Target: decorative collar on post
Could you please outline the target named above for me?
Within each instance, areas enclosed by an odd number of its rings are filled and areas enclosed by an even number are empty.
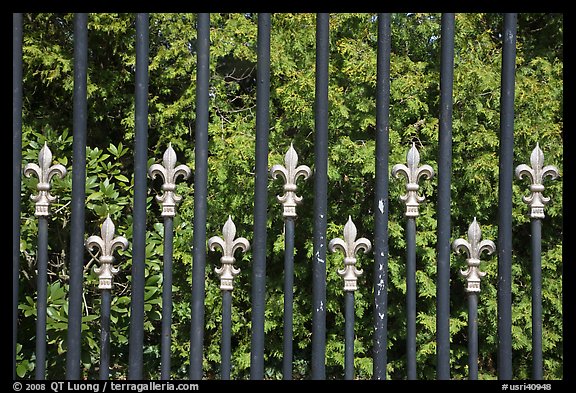
[[[344,262],[344,269],[339,269],[338,274],[344,278],[344,291],[355,291],[357,288],[357,279],[363,272],[362,268],[361,270],[356,269],[356,261],[355,254],[362,249],[367,254],[371,249],[371,242],[365,238],[356,239],[357,233],[357,229],[350,216],[344,227],[344,240],[337,238],[330,240],[328,247],[331,252],[336,252],[337,249],[341,250],[345,255]]]
[[[481,237],[481,229],[475,218],[474,219],[468,230],[468,241],[461,238],[454,241],[452,245],[454,251],[458,254],[463,250],[467,253],[468,257],[466,260],[468,267],[466,270],[461,270],[461,274],[467,278],[467,285],[466,292],[480,292],[480,279],[486,275],[486,273],[479,270],[480,258],[481,251],[487,251],[490,256],[496,249],[494,242],[490,240],[484,240],[480,241]]]
[[[280,196],[277,196],[279,202],[283,204],[283,217],[296,217],[296,205],[302,202],[302,197],[296,195],[297,186],[296,181],[298,177],[309,178],[311,174],[311,169],[305,165],[298,166],[298,156],[292,144],[291,144],[285,156],[285,166],[277,164],[271,167],[270,172],[273,179],[276,179],[280,175],[282,176],[285,182],[284,187],[284,195]]]
[[[407,182],[406,186],[407,194],[400,196],[401,200],[405,202],[406,206],[406,211],[405,215],[408,217],[415,217],[419,215],[419,204],[425,200],[425,196],[419,196],[417,192],[419,188],[418,182],[421,176],[425,176],[429,179],[434,176],[433,168],[429,165],[418,166],[420,161],[420,156],[414,142],[407,154],[407,166],[403,164],[396,164],[392,169],[392,175],[399,179],[401,173],[407,178]]]
[[[99,289],[112,289],[113,276],[117,274],[119,270],[112,265],[115,259],[113,255],[114,249],[119,248],[125,250],[128,246],[128,240],[122,236],[114,237],[115,227],[109,215],[108,215],[101,227],[101,236],[94,235],[87,238],[85,245],[88,250],[91,251],[96,247],[102,252],[98,258],[100,265],[99,267],[94,267],[94,272],[99,276]]]
[[[156,199],[162,206],[162,211],[161,216],[174,217],[175,215],[176,206],[181,200],[183,198],[175,193],[176,184],[175,183],[178,176],[182,176],[185,180],[191,175],[191,169],[187,166],[183,164],[175,166],[177,159],[176,154],[170,142],[163,156],[163,161],[162,165],[158,164],[152,164],[149,169],[148,174],[153,180],[158,175],[160,175],[164,181],[161,190],[165,192],[160,196],[156,195]]]
[[[528,196],[523,196],[523,201],[530,206],[531,210],[530,215],[531,218],[537,218],[541,219],[545,217],[544,212],[544,207],[551,199],[542,195],[545,188],[543,184],[543,179],[548,176],[555,180],[559,175],[558,169],[555,166],[551,165],[544,166],[544,154],[537,143],[531,154],[530,160],[532,168],[525,164],[517,165],[515,172],[516,176],[521,180],[523,176],[527,176],[531,181],[530,190],[531,194]]]
[[[65,176],[67,172],[66,168],[60,164],[51,165],[52,161],[52,154],[46,142],[39,152],[39,165],[32,163],[28,163],[24,169],[24,173],[28,178],[34,173],[36,174],[39,180],[37,185],[38,195],[31,195],[31,200],[35,202],[35,216],[49,216],[49,206],[56,198],[49,193],[50,187],[50,179],[57,174],[61,179]]]
[[[236,234],[236,228],[230,216],[222,228],[224,238],[217,236],[211,237],[208,241],[209,250],[216,251],[217,246],[221,249],[223,254],[220,259],[222,266],[214,270],[220,278],[220,289],[233,291],[233,279],[241,270],[233,266],[235,259],[234,254],[237,249],[241,249],[244,253],[250,249],[250,244],[248,240],[242,237],[235,239],[234,238]]]

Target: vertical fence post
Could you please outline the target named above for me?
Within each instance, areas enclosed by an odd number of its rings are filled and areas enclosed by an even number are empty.
[[[51,166],[52,160],[52,153],[45,142],[39,153],[39,165],[32,163],[28,163],[24,169],[24,174],[28,177],[35,173],[39,180],[37,186],[38,194],[30,197],[35,203],[35,216],[38,217],[38,243],[37,266],[37,309],[36,332],[36,358],[35,379],[40,380],[45,379],[46,363],[46,349],[47,287],[48,243],[48,217],[50,213],[49,206],[56,198],[50,194],[50,181],[53,176],[57,175],[62,179],[66,174],[66,169],[63,165],[57,164]]]
[[[111,302],[111,289],[101,289],[101,319],[100,323],[101,327],[100,350],[99,380],[105,380],[109,379],[110,367],[110,324]]]
[[[139,13],[136,17],[136,33],[135,122],[134,173],[134,202],[133,225],[132,270],[132,285],[129,346],[129,379],[143,379],[143,373],[144,300],[146,244],[146,208],[147,186],[147,150],[148,128],[148,94],[149,14]]]
[[[295,226],[294,217],[285,217],[285,224],[284,279],[284,302],[283,335],[283,379],[288,380],[292,380],[293,345],[293,310],[294,264],[294,236]]]
[[[419,213],[419,204],[424,201],[424,197],[417,194],[419,187],[418,182],[421,176],[425,176],[430,179],[434,175],[434,171],[430,165],[425,165],[419,166],[420,156],[414,142],[407,154],[407,165],[401,164],[396,164],[392,169],[392,175],[398,178],[403,175],[407,178],[406,189],[407,193],[399,198],[406,204],[406,236],[407,240],[406,259],[406,284],[407,334],[406,342],[407,348],[407,377],[411,380],[416,379],[417,372],[416,367],[416,257],[416,228],[415,220]]]
[[[13,307],[12,320],[12,375],[15,380],[16,376],[16,362],[18,318],[19,281],[20,251],[20,207],[22,152],[22,42],[23,38],[22,25],[22,13],[13,13],[13,123],[13,133],[12,168],[13,175],[12,214],[13,221],[12,230],[13,237],[12,260],[13,273],[12,286],[12,303]]]
[[[339,269],[338,274],[343,277],[344,281],[345,303],[345,379],[350,380],[354,379],[354,292],[357,288],[357,278],[364,272],[356,268],[356,259],[355,254],[362,249],[366,253],[370,251],[371,247],[370,241],[365,238],[360,238],[356,240],[357,230],[355,225],[349,216],[348,220],[344,227],[344,239],[336,238],[331,240],[328,247],[332,252],[339,250],[343,252],[344,256],[344,269]]]
[[[99,288],[101,292],[101,332],[100,363],[99,376],[101,380],[107,380],[109,377],[110,353],[110,323],[111,301],[111,291],[113,287],[113,277],[120,271],[112,265],[115,259],[113,255],[115,249],[120,248],[124,251],[128,246],[128,240],[122,236],[114,237],[115,231],[115,227],[109,215],[101,226],[101,236],[93,235],[86,239],[86,248],[91,251],[95,248],[100,249],[100,255],[98,258],[99,266],[95,267],[94,271],[99,277]]]
[[[46,216],[40,216],[38,219],[38,236],[37,281],[37,309],[36,332],[36,345],[35,380],[44,380],[46,367],[46,332],[47,292],[47,281],[48,239],[48,222]]]
[[[72,179],[71,223],[70,240],[70,282],[69,291],[66,372],[66,379],[80,379],[81,353],[82,305],[84,257],[85,210],[86,156],[87,108],[87,72],[88,38],[87,26],[88,16],[84,13],[77,13],[74,19],[74,85],[73,108],[73,146]]]
[[[203,374],[202,365],[203,358],[205,282],[206,246],[207,187],[208,163],[208,152],[209,90],[210,68],[209,60],[210,52],[210,14],[201,12],[198,16],[197,29],[197,66],[195,148],[194,197],[194,232],[193,255],[192,288],[191,342],[190,353],[190,379],[200,380]]]
[[[406,345],[407,377],[410,381],[417,379],[416,350],[416,225],[414,217],[408,217],[405,225],[407,247],[406,248],[406,310],[407,316]]]
[[[315,137],[314,141],[315,149],[314,204],[314,237],[312,271],[313,275],[313,295],[312,304],[313,308],[312,323],[312,379],[325,379],[326,325],[326,243],[327,221],[327,187],[328,179],[327,175],[328,155],[328,70],[329,48],[329,15],[325,13],[318,13],[316,19],[316,69],[315,92]]]
[[[222,230],[224,237],[215,236],[208,239],[208,246],[213,252],[218,248],[222,250],[221,267],[215,269],[216,273],[220,278],[220,287],[222,294],[222,325],[221,348],[221,379],[226,380],[230,380],[231,362],[231,307],[233,284],[233,279],[241,271],[234,266],[235,259],[234,254],[238,248],[244,252],[249,251],[250,245],[247,239],[242,237],[235,239],[236,229],[230,215]]]
[[[530,206],[531,227],[532,281],[532,353],[533,357],[532,366],[532,378],[536,380],[542,379],[543,375],[542,342],[542,324],[541,261],[541,219],[545,218],[544,211],[544,206],[549,202],[550,198],[543,196],[544,187],[543,183],[543,179],[548,176],[555,180],[559,175],[558,169],[554,166],[550,165],[544,166],[544,155],[537,142],[537,144],[530,157],[531,167],[525,164],[517,166],[515,172],[517,177],[521,179],[524,176],[528,177],[531,182],[530,189],[531,194],[528,197],[524,196],[522,200]]]
[[[466,290],[468,299],[468,333],[469,379],[474,380],[478,379],[478,315],[477,310],[478,300],[478,296],[480,292],[480,280],[487,274],[479,270],[480,256],[483,251],[487,251],[488,254],[492,254],[496,248],[495,244],[490,240],[481,240],[481,231],[475,217],[468,230],[468,240],[462,239],[456,239],[453,243],[453,248],[455,252],[465,251],[469,257],[466,260],[468,268],[459,272],[467,279],[467,286]]]
[[[283,178],[285,183],[283,189],[285,193],[281,196],[277,196],[278,201],[283,205],[283,216],[285,220],[285,239],[284,262],[284,292],[283,347],[283,379],[288,380],[292,380],[293,342],[293,295],[294,273],[294,232],[296,213],[296,205],[301,203],[302,197],[296,195],[297,187],[296,181],[300,177],[306,179],[311,176],[311,171],[309,167],[305,165],[298,166],[298,156],[292,144],[285,155],[285,165],[283,166],[278,164],[271,167],[270,172],[273,179],[276,179],[279,175]]]
[[[377,72],[376,123],[375,171],[374,246],[374,300],[373,379],[386,380],[387,354],[387,295],[388,255],[389,249],[388,244],[389,180],[388,176],[389,136],[390,77],[391,32],[390,27],[390,13],[378,14],[378,39]]]
[[[170,379],[171,360],[171,336],[172,332],[171,328],[172,316],[172,268],[173,246],[173,216],[164,216],[164,241],[163,264],[162,295],[162,315],[161,338],[161,380],[166,380]]]
[[[512,235],[512,199],[513,159],[514,96],[516,45],[516,35],[517,13],[506,13],[504,18],[501,83],[500,119],[499,181],[498,236],[498,373],[499,379],[512,379],[512,305],[511,293]]]
[[[148,174],[152,179],[157,175],[161,176],[164,182],[162,186],[163,194],[160,196],[156,196],[156,200],[162,205],[162,217],[164,217],[164,238],[162,307],[161,348],[161,379],[166,380],[170,378],[171,332],[172,310],[172,267],[173,245],[173,218],[176,212],[176,206],[183,198],[175,193],[176,185],[176,179],[181,176],[186,179],[190,176],[191,172],[190,168],[183,164],[176,166],[177,157],[175,152],[170,143],[163,156],[163,164],[152,164],[148,170]]]
[[[450,238],[451,230],[450,225],[452,144],[452,102],[453,80],[454,50],[454,21],[455,17],[453,13],[443,13],[441,24],[441,59],[440,92],[439,150],[438,165],[438,202],[437,251],[438,255],[437,270],[437,310],[436,314],[437,346],[437,379],[445,380],[450,378],[450,329],[449,325],[450,317]]]
[[[266,240],[267,236],[266,229],[267,216],[268,156],[269,112],[270,84],[270,31],[271,17],[269,13],[258,13],[257,59],[257,98],[255,164],[254,218],[253,262],[252,279],[252,322],[250,379],[263,379],[264,373],[264,325],[265,303],[266,269]]]

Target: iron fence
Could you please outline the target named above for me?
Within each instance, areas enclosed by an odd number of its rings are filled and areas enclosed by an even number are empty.
[[[436,316],[437,379],[450,379],[450,256],[453,250],[467,252],[467,269],[460,271],[467,281],[468,311],[469,379],[478,379],[478,294],[483,273],[479,268],[481,253],[498,251],[498,378],[512,380],[511,293],[513,146],[516,37],[517,14],[504,14],[501,83],[498,228],[498,241],[481,240],[481,228],[475,217],[470,225],[467,238],[451,242],[452,96],[454,57],[454,14],[443,13],[441,25],[441,61],[438,170],[420,162],[420,155],[415,143],[407,152],[406,161],[389,168],[390,44],[390,14],[378,14],[378,26],[374,224],[373,243],[358,233],[352,217],[348,217],[342,238],[327,240],[329,14],[317,14],[314,156],[314,171],[301,163],[294,145],[286,152],[284,164],[268,165],[268,149],[270,82],[270,14],[258,14],[257,59],[257,88],[254,211],[252,240],[236,236],[236,226],[229,216],[221,233],[206,239],[207,202],[210,40],[210,14],[198,14],[196,110],[194,180],[194,224],[189,375],[192,380],[203,378],[203,359],[206,257],[208,249],[221,253],[221,266],[217,268],[222,296],[221,379],[230,379],[231,357],[231,309],[234,278],[241,270],[235,266],[235,251],[252,249],[252,302],[250,379],[264,379],[267,208],[269,179],[282,178],[284,194],[277,197],[283,208],[285,235],[283,349],[283,379],[292,379],[293,338],[294,237],[298,205],[302,202],[296,183],[313,178],[313,189],[312,328],[311,379],[326,379],[326,267],[327,249],[344,252],[344,268],[337,272],[342,276],[345,296],[345,379],[354,379],[354,296],[358,276],[373,273],[373,379],[386,379],[387,351],[388,219],[389,175],[405,181],[406,195],[399,196],[406,206],[406,345],[407,379],[416,379],[416,222],[424,195],[419,194],[419,181],[438,176]],[[172,308],[172,251],[173,219],[182,198],[175,192],[177,180],[191,177],[191,168],[178,164],[175,150],[168,144],[161,163],[147,167],[148,101],[148,14],[136,15],[134,179],[134,215],[132,239],[117,235],[110,216],[102,223],[100,236],[85,235],[87,84],[87,14],[74,15],[74,116],[71,219],[69,311],[66,359],[66,379],[80,378],[80,362],[84,248],[99,249],[97,274],[102,298],[101,325],[100,379],[109,379],[110,351],[110,305],[114,275],[114,250],[132,245],[132,260],[128,379],[142,379],[146,229],[148,178],[162,177],[162,195],[155,198],[162,207],[164,239],[161,352],[161,379],[170,379],[170,343]],[[13,14],[13,356],[12,371],[16,378],[16,351],[18,326],[19,242],[21,174],[38,177],[37,195],[33,195],[38,222],[36,366],[35,379],[44,379],[46,374],[47,240],[51,201],[50,184],[52,176],[68,176],[66,168],[58,163],[46,144],[40,151],[37,164],[28,162],[22,173],[22,14]],[[532,227],[533,379],[542,379],[541,223],[545,203],[543,179],[559,177],[556,167],[544,164],[544,155],[537,144],[530,158],[531,166],[521,164],[516,169],[516,176],[530,178],[530,195],[523,200],[530,206]],[[373,248],[374,270],[364,272],[356,268],[356,252],[369,252]]]

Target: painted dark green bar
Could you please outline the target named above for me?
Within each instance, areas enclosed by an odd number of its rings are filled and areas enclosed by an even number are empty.
[[[13,174],[12,201],[13,233],[12,264],[13,268],[12,293],[13,314],[12,321],[12,347],[13,351],[12,356],[12,371],[13,379],[16,379],[16,356],[18,321],[19,277],[20,255],[20,212],[21,208],[20,203],[22,164],[22,42],[23,38],[22,27],[22,13],[13,13],[13,72],[13,137],[12,170]]]
[[[257,54],[257,93],[256,126],[255,169],[254,214],[253,266],[252,275],[252,323],[250,377],[259,380],[264,378],[264,341],[265,337],[264,324],[266,285],[266,246],[267,234],[266,230],[268,199],[267,189],[268,185],[268,150],[270,83],[270,37],[271,17],[269,13],[258,13]]]
[[[161,379],[166,380],[170,379],[171,360],[171,342],[172,302],[172,282],[173,248],[173,218],[169,216],[164,217],[164,240],[162,294],[162,315],[161,338]]]
[[[501,78],[500,127],[499,176],[498,237],[498,303],[497,307],[498,317],[498,379],[512,379],[512,308],[511,283],[512,245],[512,183],[514,170],[513,165],[513,157],[514,97],[515,75],[517,14],[504,14],[503,44]]]
[[[81,337],[84,261],[85,206],[86,193],[85,189],[86,179],[87,110],[87,78],[88,56],[88,33],[87,29],[88,15],[84,13],[79,13],[74,16],[74,84],[73,107],[73,143],[71,221],[70,242],[70,281],[69,292],[67,345],[66,364],[66,379],[76,380],[81,378]]]
[[[374,300],[373,379],[386,380],[387,350],[387,323],[388,255],[389,251],[388,238],[389,188],[389,118],[390,96],[390,64],[391,42],[390,14],[378,14],[377,92],[376,111],[376,141],[375,154],[376,158],[375,175],[375,198],[374,217],[375,221],[374,236]]]
[[[146,208],[147,186],[147,153],[148,131],[148,77],[149,45],[149,15],[141,13],[136,15],[136,37],[135,114],[134,173],[133,245],[132,252],[132,284],[129,345],[129,366],[128,379],[137,380],[143,378],[144,314],[144,301],[146,242]]]
[[[326,243],[327,221],[327,196],[328,178],[327,174],[328,154],[328,71],[329,49],[329,15],[325,13],[317,14],[316,31],[316,75],[315,106],[315,141],[314,206],[314,236],[312,270],[313,274],[312,347],[312,379],[325,380],[326,326]]]
[[[208,108],[210,67],[209,63],[210,37],[210,15],[206,13],[198,14],[197,31],[198,36],[197,43],[197,70],[195,148],[194,191],[194,231],[192,285],[192,300],[190,366],[190,378],[194,380],[201,380],[203,375],[202,365],[203,355],[204,323],[205,311],[204,307],[205,293],[206,238],[207,194],[208,152],[208,130],[209,112]]]
[[[453,13],[443,13],[441,24],[441,60],[440,93],[439,145],[438,168],[438,209],[437,244],[438,262],[437,269],[437,311],[436,316],[437,338],[437,379],[442,380],[450,379],[450,264],[451,247],[450,243],[451,227],[451,183],[452,161],[452,129],[454,46],[454,23],[455,17]]]

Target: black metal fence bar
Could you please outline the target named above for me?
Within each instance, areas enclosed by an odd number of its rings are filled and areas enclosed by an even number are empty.
[[[190,378],[196,380],[202,379],[203,374],[202,366],[204,329],[204,319],[206,244],[207,185],[208,163],[208,132],[209,110],[208,106],[210,69],[209,61],[210,51],[210,14],[201,12],[198,16],[197,29],[197,70],[196,103],[195,152],[195,162],[194,183],[195,187],[194,200],[194,232],[193,255],[191,323],[190,372]]]
[[[73,160],[66,379],[80,379],[85,214],[88,42],[88,15],[81,13],[74,17]],[[513,138],[517,14],[504,14],[500,115],[498,236],[498,379],[512,379],[512,305],[511,301]],[[391,24],[390,14],[378,14],[378,31],[374,221],[374,255],[373,280],[374,300],[373,379],[386,379],[387,358],[388,220],[388,184]],[[316,34],[314,223],[312,273],[312,379],[326,379],[326,254],[328,170],[328,102],[329,14],[319,13],[316,17]],[[145,257],[146,237],[146,203],[147,191],[149,14],[136,14],[136,62],[134,168],[134,209],[128,379],[143,379]],[[267,210],[271,14],[259,13],[258,18],[257,94],[252,285],[252,318],[250,368],[250,379],[264,379]],[[437,285],[436,348],[438,379],[450,379],[450,223],[452,155],[452,106],[454,55],[454,14],[445,12],[442,16],[438,169]],[[194,233],[191,306],[190,357],[190,379],[202,379],[205,302],[206,240],[210,58],[210,13],[198,14],[194,203]],[[46,144],[40,152],[40,165],[30,164],[23,170],[26,177],[36,172],[39,178],[36,213],[38,224],[35,379],[46,379],[48,239],[49,202],[54,199],[49,193],[50,178],[55,174],[65,176],[66,168],[51,166],[52,156]],[[420,157],[414,142],[407,156],[408,165],[396,164],[391,174],[405,173],[408,182],[403,200],[406,204],[406,367],[408,379],[417,379],[416,344],[416,220],[419,202],[425,199],[417,194],[420,175],[430,178],[435,173],[429,165],[418,167]],[[13,376],[16,377],[22,147],[22,14],[13,14],[13,355]],[[532,266],[532,379],[543,379],[542,324],[541,216],[531,216]],[[293,363],[294,237],[295,227],[294,217],[285,214],[283,379],[292,379]],[[164,256],[161,347],[161,379],[169,379],[171,354],[173,217],[164,215]],[[469,379],[478,379],[478,293],[468,280],[468,357]],[[232,287],[222,290],[221,379],[231,378]],[[101,287],[101,328],[100,379],[108,379],[110,371],[110,323],[111,289]],[[345,379],[354,379],[354,290],[345,285],[345,350],[344,363]]]
[[[327,186],[328,180],[327,175],[328,153],[328,70],[329,48],[329,15],[325,13],[318,13],[316,19],[316,59],[315,102],[315,141],[314,206],[314,233],[312,270],[313,274],[312,314],[312,379],[325,379],[326,327],[326,243],[327,221]]]
[[[188,178],[191,172],[190,168],[183,164],[176,166],[176,154],[170,143],[163,156],[162,164],[152,164],[147,171],[152,179],[158,175],[162,177],[163,181],[162,188],[163,194],[155,197],[162,207],[162,211],[164,234],[162,297],[161,350],[161,379],[165,380],[170,378],[171,359],[171,334],[172,312],[172,291],[173,229],[174,223],[173,218],[176,213],[176,208],[182,197],[175,193],[176,187],[176,181],[178,177]]]
[[[375,154],[376,158],[375,175],[374,239],[374,300],[373,379],[386,380],[387,354],[387,322],[388,258],[389,248],[388,244],[389,180],[388,158],[389,154],[389,117],[390,95],[390,64],[391,44],[390,13],[378,14],[377,90],[376,107],[376,141]]]
[[[356,239],[357,229],[350,216],[344,227],[344,239],[338,238],[332,239],[328,245],[328,249],[332,251],[341,250],[344,254],[344,269],[339,269],[338,274],[344,278],[344,292],[345,297],[344,302],[345,334],[344,363],[345,379],[350,380],[354,379],[354,297],[354,293],[357,289],[357,279],[364,272],[356,268],[356,252],[362,250],[366,253],[371,250],[371,242],[365,238]]]
[[[113,277],[120,270],[113,266],[114,258],[113,253],[116,248],[121,248],[125,250],[128,246],[128,240],[122,236],[114,237],[115,227],[108,214],[101,227],[101,236],[94,235],[87,238],[85,244],[88,250],[100,249],[98,259],[99,266],[93,269],[99,278],[99,286],[101,297],[100,329],[101,327],[99,378],[106,381],[109,377],[110,365],[110,331],[111,309],[111,292],[113,288]]]
[[[162,293],[162,315],[161,338],[161,379],[166,380],[170,378],[171,358],[171,333],[172,311],[172,270],[173,248],[173,217],[169,216],[164,216],[164,243]]]
[[[469,380],[478,380],[478,304],[478,292],[469,292],[467,296],[468,298],[468,358]]]
[[[354,291],[346,291],[345,294],[345,342],[345,380],[354,380],[354,318]]]
[[[222,326],[221,349],[221,380],[230,380],[231,364],[231,336],[232,332],[231,325],[232,291],[228,290],[222,290]]]
[[[36,332],[36,347],[35,380],[44,380],[46,369],[46,322],[47,318],[46,314],[47,310],[47,274],[48,252],[48,221],[46,216],[40,216],[38,219],[38,240],[37,263],[37,309]]]
[[[88,34],[87,30],[88,16],[84,13],[77,13],[74,18],[74,85],[73,108],[73,153],[70,250],[70,273],[67,341],[66,368],[66,379],[80,379],[81,353],[82,303],[84,263],[85,202],[86,161],[87,103]]]
[[[432,167],[428,165],[419,166],[420,160],[420,156],[414,141],[407,154],[407,165],[401,164],[396,164],[392,169],[392,175],[398,178],[401,174],[406,177],[406,194],[399,197],[406,204],[406,225],[405,229],[406,237],[406,317],[407,324],[406,335],[406,349],[407,377],[411,380],[416,379],[417,375],[416,364],[416,222],[416,218],[419,214],[419,204],[425,200],[424,196],[420,196],[417,192],[419,188],[418,181],[423,175],[430,179],[434,174]]]
[[[13,175],[12,214],[13,221],[12,230],[13,237],[12,260],[13,275],[12,284],[12,303],[13,307],[12,320],[12,373],[14,380],[16,377],[16,364],[18,320],[19,280],[20,254],[20,215],[21,205],[20,201],[21,185],[22,151],[22,101],[23,97],[22,90],[22,42],[23,38],[22,23],[22,13],[13,13],[13,42],[12,46],[13,50],[13,130],[12,171]]]
[[[66,168],[62,165],[58,164],[52,165],[53,157],[51,152],[46,142],[39,152],[38,164],[32,163],[28,163],[24,169],[24,174],[29,177],[35,174],[38,178],[37,188],[38,194],[31,197],[35,204],[35,215],[38,219],[37,282],[36,336],[35,343],[36,356],[35,369],[35,379],[40,380],[45,379],[46,365],[46,350],[47,294],[48,243],[48,217],[50,214],[50,203],[57,198],[50,194],[50,181],[53,176],[57,175],[62,178],[66,175]]]
[[[416,356],[416,223],[414,217],[408,217],[406,223],[405,232],[406,230],[406,240],[407,244],[406,251],[406,322],[407,320],[406,347],[407,378],[414,381],[417,377]]]
[[[100,380],[105,380],[109,379],[110,363],[110,324],[111,302],[111,289],[101,289],[101,317],[100,321],[101,327],[100,355],[99,376]]]
[[[517,14],[508,12],[504,17],[502,62],[501,77],[500,132],[499,166],[498,251],[498,375],[499,379],[512,379],[512,328],[511,277],[512,243],[512,182],[514,170],[513,165],[514,90],[515,78],[516,36]]]
[[[466,259],[467,269],[459,272],[466,278],[467,282],[466,291],[468,299],[468,362],[469,380],[478,380],[478,298],[481,288],[480,284],[481,278],[485,276],[485,272],[480,271],[480,259],[481,253],[485,251],[489,254],[494,253],[496,246],[492,240],[481,240],[481,231],[475,217],[468,230],[468,240],[460,238],[454,241],[452,245],[454,249],[457,253],[465,251],[469,257]]]
[[[252,274],[252,323],[250,375],[251,379],[264,379],[264,326],[266,275],[266,243],[267,235],[266,228],[267,216],[268,158],[270,81],[270,40],[271,18],[270,13],[258,13],[257,49],[257,90],[255,165],[254,214],[253,267]]]
[[[285,165],[278,164],[274,165],[270,168],[270,173],[273,179],[281,176],[285,182],[283,188],[284,194],[276,197],[283,206],[284,230],[284,241],[285,245],[284,254],[284,304],[283,327],[283,379],[288,380],[292,380],[293,344],[293,310],[294,288],[294,245],[296,210],[296,206],[302,202],[302,198],[296,194],[297,188],[297,180],[300,176],[306,179],[311,175],[311,171],[309,167],[305,165],[298,165],[298,156],[292,144],[283,158]]]
[[[557,178],[559,174],[558,168],[552,165],[548,165],[544,166],[544,155],[538,143],[530,155],[530,166],[523,164],[516,167],[515,174],[521,179],[525,176],[529,178],[530,182],[530,196],[523,196],[523,201],[530,206],[531,230],[531,266],[532,290],[532,378],[536,380],[542,379],[543,375],[542,342],[542,331],[543,327],[542,312],[542,277],[541,254],[541,238],[542,224],[541,219],[545,218],[544,207],[551,199],[543,195],[544,188],[543,181],[545,177]]]
[[[440,93],[439,145],[438,168],[438,201],[437,251],[438,255],[437,270],[437,311],[436,315],[437,339],[437,379],[443,380],[450,379],[450,254],[450,245],[451,225],[450,221],[451,201],[452,127],[452,100],[454,56],[454,13],[443,13],[441,23],[441,60]]]
[[[295,223],[293,217],[286,217],[285,222],[285,251],[284,262],[284,305],[283,348],[283,379],[288,380],[292,379],[293,343],[293,325],[294,269],[294,239]]]
[[[541,380],[543,375],[542,340],[542,280],[541,257],[541,220],[538,218],[531,218],[531,242],[532,264],[532,353],[533,357],[532,362],[532,379]]]
[[[241,237],[234,239],[236,232],[236,228],[230,216],[224,225],[222,231],[224,237],[214,236],[208,240],[208,247],[213,251],[220,247],[223,256],[220,258],[221,266],[215,269],[216,274],[220,277],[220,288],[222,295],[222,323],[221,348],[221,379],[226,380],[230,380],[232,351],[231,352],[232,319],[231,315],[232,307],[232,301],[233,281],[235,276],[241,272],[234,265],[235,260],[234,253],[238,248],[245,252],[250,249],[250,244],[246,238]]]
[[[147,150],[148,128],[148,76],[149,42],[149,14],[141,13],[136,15],[136,37],[135,114],[134,172],[134,194],[132,268],[132,285],[129,344],[129,379],[142,379],[143,373],[144,304],[144,300],[146,244],[146,208],[147,186]]]

